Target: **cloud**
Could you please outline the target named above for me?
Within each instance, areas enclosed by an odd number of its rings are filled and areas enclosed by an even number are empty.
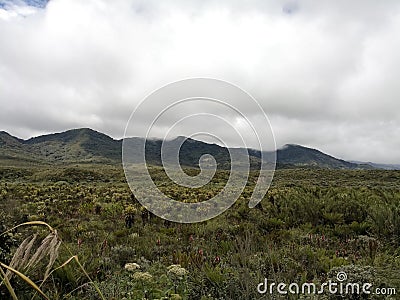
[[[51,0],[44,9],[21,1],[3,1],[0,7],[0,107],[0,128],[22,137],[79,127],[91,127],[118,138],[122,136],[128,119],[134,107],[153,90],[173,81],[193,77],[211,77],[229,81],[245,89],[256,98],[269,116],[274,130],[278,146],[288,143],[298,143],[319,148],[333,155],[349,159],[400,163],[399,138],[400,118],[398,112],[400,49],[400,10],[398,1],[313,1],[309,0],[265,1],[176,1],[170,2],[150,0],[111,1],[91,0]],[[258,112],[249,108],[246,114],[256,117]],[[229,143],[236,144],[233,136]]]

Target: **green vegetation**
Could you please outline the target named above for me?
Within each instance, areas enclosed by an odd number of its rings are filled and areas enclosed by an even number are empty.
[[[57,240],[44,226],[20,227],[0,237],[0,261],[7,266],[12,264],[13,257],[24,244],[24,251],[31,259],[45,241],[53,246],[37,263],[13,263],[19,271],[28,276],[44,293],[49,299],[100,299],[97,287],[105,299],[261,299],[256,286],[266,278],[274,282],[321,283],[335,277],[338,270],[344,270],[350,278],[371,281],[375,287],[395,287],[400,294],[400,171],[298,169],[277,171],[272,186],[260,205],[253,209],[247,207],[256,174],[252,173],[248,185],[239,200],[227,211],[217,218],[198,224],[177,224],[165,221],[144,210],[129,190],[121,169],[113,166],[87,165],[72,165],[67,167],[0,167],[0,228],[2,232],[24,222],[45,221],[57,232]],[[203,201],[218,193],[229,175],[226,171],[218,171],[212,182],[205,187],[192,191],[178,187],[166,180],[162,168],[154,167],[151,172],[158,185],[171,197],[190,202]],[[9,282],[18,299],[41,299],[40,294],[18,276],[10,276]],[[4,280],[0,287],[0,299],[13,299]],[[187,174],[197,174],[196,170],[188,169]],[[316,299],[330,299],[328,294]],[[75,255],[80,260],[70,259]],[[27,254],[29,244],[32,251]],[[8,271],[1,266],[2,273]]]
[[[88,128],[80,128],[58,133],[44,135],[25,140],[20,139],[11,135],[4,131],[0,131],[0,162],[2,166],[27,166],[31,167],[37,164],[52,166],[56,165],[61,166],[67,164],[91,164],[95,163],[112,165],[121,164],[122,146],[122,140],[115,140],[107,135]],[[209,154],[214,157],[220,169],[230,170],[230,152],[235,152],[245,159],[249,157],[251,168],[255,170],[260,168],[261,160],[261,152],[253,149],[233,148],[229,149],[215,144],[210,144],[197,140],[180,136],[172,140],[166,141],[149,139],[145,141],[146,147],[146,161],[154,165],[161,165],[161,147],[164,142],[166,154],[163,162],[167,162],[176,155],[170,151],[180,145],[179,160],[181,165],[188,167],[198,167],[200,157],[204,154]],[[299,168],[350,169],[375,169],[371,164],[360,164],[348,162],[328,155],[318,150],[296,145],[288,145],[276,151],[276,162],[277,168]],[[139,152],[136,147],[142,147],[143,138],[133,137],[126,140],[130,143],[129,150],[134,152]],[[270,152],[264,152],[264,159],[271,164],[275,155]],[[375,165],[379,168],[398,168],[398,166],[382,165]]]

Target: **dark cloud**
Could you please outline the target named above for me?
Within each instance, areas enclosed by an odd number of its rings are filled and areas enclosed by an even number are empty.
[[[22,137],[79,127],[91,127],[118,138],[122,137],[126,123],[134,107],[153,90],[176,80],[193,77],[210,77],[231,81],[254,95],[269,116],[274,130],[278,146],[288,143],[297,143],[319,148],[333,155],[351,159],[399,163],[400,123],[398,97],[400,93],[398,82],[400,66],[400,10],[398,1],[344,1],[312,0],[262,1],[161,1],[150,0],[108,1],[51,0],[45,8],[25,4],[21,1],[0,1],[0,37],[2,41],[0,54],[0,128]],[[256,117],[259,112],[243,106],[244,114]],[[185,124],[182,133],[190,131],[191,126]],[[233,137],[227,141],[233,145],[237,143]],[[160,104],[154,103],[154,109],[158,109]],[[267,126],[261,122],[255,126]]]

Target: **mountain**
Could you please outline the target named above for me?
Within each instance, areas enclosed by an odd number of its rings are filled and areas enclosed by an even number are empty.
[[[13,161],[35,163],[114,163],[121,159],[121,151],[122,141],[115,140],[104,134],[88,128],[74,129],[59,133],[50,134],[32,138],[27,140],[22,140],[14,137],[5,132],[0,132],[0,158]]]
[[[368,165],[369,165],[373,167],[378,169],[389,170],[400,170],[400,164],[388,164],[378,163],[368,162],[354,161],[350,161],[357,164]]]
[[[87,163],[120,164],[122,153],[122,140],[116,140],[100,132],[87,128],[69,130],[64,132],[45,135],[23,140],[13,136],[4,131],[0,131],[0,163],[4,165],[24,164],[66,164]],[[205,153],[213,156],[219,168],[224,169],[230,169],[230,159],[229,150],[240,158],[249,155],[252,169],[257,169],[261,162],[261,151],[251,149],[233,148],[229,149],[215,144],[211,144],[181,136],[172,140],[166,141],[164,147],[166,162],[172,162],[174,150],[181,145],[179,160],[180,164],[189,167],[198,167],[199,160]],[[290,144],[276,151],[277,168],[296,168],[303,167],[337,169],[355,169],[376,168],[369,164],[360,164],[341,160],[317,150],[298,145]],[[162,141],[150,139],[145,141],[139,137],[133,137],[126,140],[133,148],[146,142],[146,161],[151,164],[161,165],[161,149]],[[264,152],[263,157],[271,158],[274,152]],[[209,164],[210,159],[204,160],[205,165]]]
[[[0,131],[0,161],[9,161],[13,164],[21,160],[25,162],[29,161],[32,162],[37,162],[34,157],[24,146],[24,140],[15,137],[11,135],[4,131]]]
[[[277,161],[280,166],[311,167],[323,168],[332,169],[356,169],[362,167],[360,164],[358,164],[335,158],[335,157],[328,155],[316,149],[309,148],[299,145],[291,144],[287,144],[282,148],[277,150]]]
[[[139,162],[143,159],[140,149],[145,141],[146,146],[146,161],[157,165],[161,165],[161,161],[171,164],[176,160],[176,153],[179,153],[179,164],[185,166],[194,167],[198,167],[200,160],[204,168],[213,168],[215,163],[219,169],[230,169],[231,153],[236,157],[236,167],[243,167],[248,165],[248,155],[250,158],[250,167],[257,170],[261,164],[260,155],[252,155],[251,150],[242,148],[226,148],[216,144],[212,144],[181,136],[171,140],[165,140],[164,143],[160,140],[149,139],[146,141],[142,138],[135,137],[126,139],[126,147],[130,149],[128,157],[130,162]],[[161,149],[163,146],[163,160],[161,160]],[[202,155],[211,155],[214,159],[204,156]]]
[[[88,128],[84,128],[80,129],[75,129],[60,133],[56,133],[37,137],[25,141],[25,144],[31,146],[39,152],[43,154],[48,158],[57,160],[99,162],[112,162],[120,159],[121,155],[121,151],[122,141],[112,139],[112,138],[104,134]]]

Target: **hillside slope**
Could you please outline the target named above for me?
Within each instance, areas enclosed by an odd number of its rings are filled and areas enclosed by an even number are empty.
[[[0,159],[2,165],[9,165],[25,163],[34,164],[63,164],[86,163],[121,164],[122,148],[122,140],[116,140],[100,132],[87,128],[69,130],[64,132],[45,135],[23,140],[13,136],[4,131],[0,131]],[[165,142],[166,158],[168,162],[172,156],[173,149],[182,144],[179,159],[181,165],[192,167],[198,167],[199,160],[203,154],[211,154],[215,159],[220,169],[230,169],[230,158],[229,151],[233,151],[243,157],[249,153],[252,169],[257,168],[261,162],[261,154],[259,150],[234,148],[230,149],[215,144],[211,144],[185,137],[179,137]],[[362,169],[375,168],[370,165],[364,164],[359,164],[342,160],[326,154],[318,150],[298,145],[290,144],[276,151],[277,168],[305,168],[348,169]],[[148,163],[161,165],[161,149],[162,141],[150,139],[146,141],[146,158]],[[128,139],[133,146],[143,144],[143,138],[133,137]],[[266,152],[263,156],[269,158],[274,154]]]

